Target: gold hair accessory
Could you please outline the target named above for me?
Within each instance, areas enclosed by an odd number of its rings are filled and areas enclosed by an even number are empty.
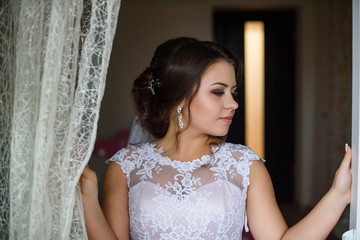
[[[155,95],[155,86],[160,87],[160,84],[159,79],[154,80],[153,78],[150,82],[150,86],[147,88],[150,89],[153,95]]]

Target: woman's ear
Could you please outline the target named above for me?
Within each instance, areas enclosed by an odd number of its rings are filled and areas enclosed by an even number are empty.
[[[186,104],[186,100],[185,99],[183,100],[176,106],[180,106],[182,110]]]

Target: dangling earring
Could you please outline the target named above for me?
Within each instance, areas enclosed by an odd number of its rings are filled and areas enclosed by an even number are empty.
[[[177,107],[177,111],[178,115],[177,118],[178,116],[179,126],[181,130],[183,127],[183,123],[182,119],[181,108],[179,104]]]

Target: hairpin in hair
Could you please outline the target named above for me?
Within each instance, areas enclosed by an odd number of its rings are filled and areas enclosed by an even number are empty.
[[[147,88],[150,89],[153,95],[155,95],[155,86],[160,87],[160,84],[159,79],[154,80],[153,78],[150,82],[150,86]]]

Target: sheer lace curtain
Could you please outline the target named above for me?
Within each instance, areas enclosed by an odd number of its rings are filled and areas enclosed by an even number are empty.
[[[0,175],[0,239],[86,239],[78,181],[82,171],[89,159],[94,144],[101,100],[103,95],[108,64],[120,6],[120,0],[10,0],[1,2],[0,23]]]

